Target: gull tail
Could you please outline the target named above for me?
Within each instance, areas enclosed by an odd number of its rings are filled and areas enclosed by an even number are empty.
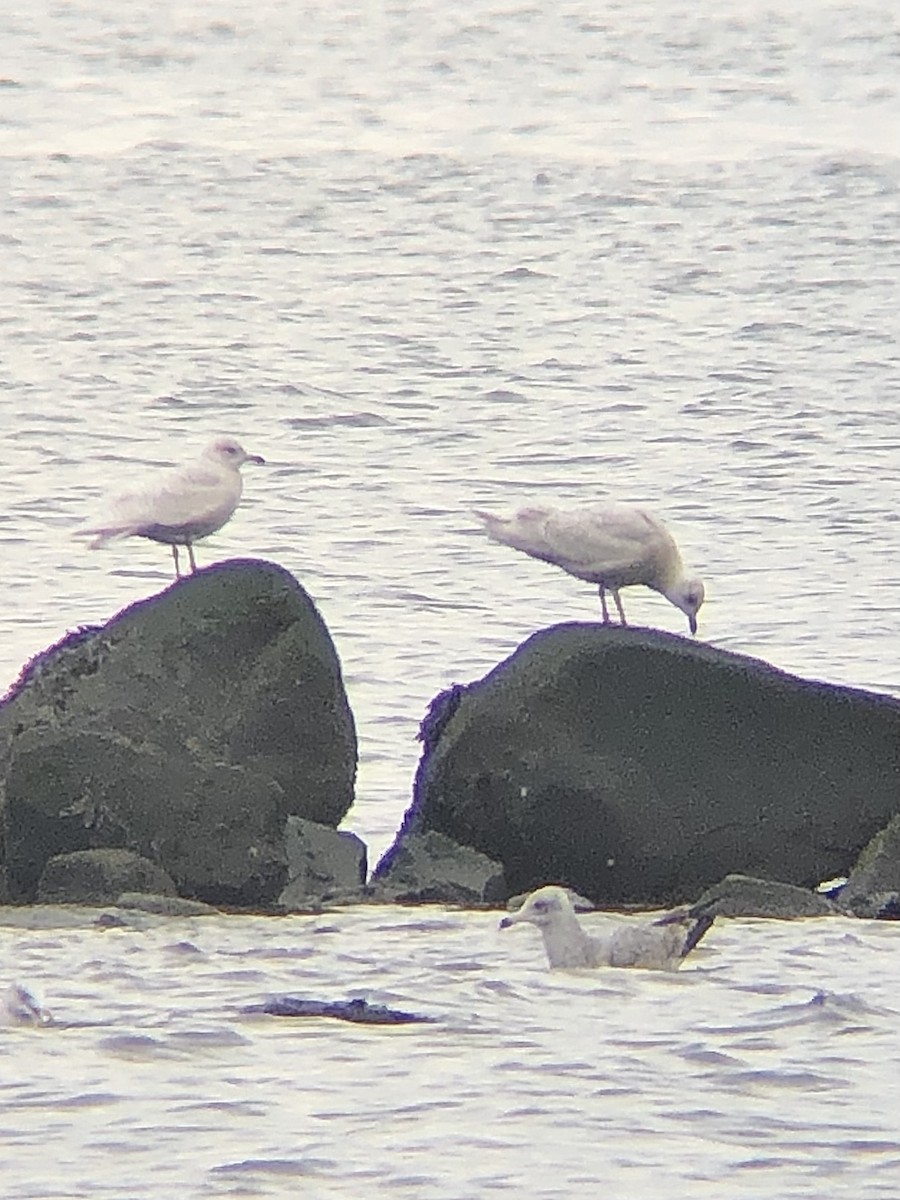
[[[132,536],[138,532],[138,528],[132,525],[124,526],[120,525],[112,526],[104,527],[82,527],[73,531],[72,536],[78,538],[91,538],[89,545],[91,549],[100,549],[109,542]]]
[[[509,535],[508,531],[511,524],[509,519],[483,510],[473,509],[473,515],[481,521],[489,538],[502,544],[509,544]]]
[[[487,526],[501,522],[503,519],[496,515],[480,509],[471,509],[472,513]]]
[[[703,914],[694,918],[693,923],[687,931],[680,957],[684,957],[693,950],[713,924],[715,919],[713,915]]]
[[[678,924],[686,927],[684,939],[680,952],[680,957],[684,958],[694,949],[714,923],[715,917],[708,913],[698,913],[688,909],[678,909],[655,921],[655,925],[669,925]]]

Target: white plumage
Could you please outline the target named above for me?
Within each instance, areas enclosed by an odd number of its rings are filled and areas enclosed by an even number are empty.
[[[500,927],[506,928],[519,923],[531,923],[541,930],[550,968],[640,967],[650,969],[675,970],[713,924],[713,917],[708,915],[693,916],[686,910],[677,910],[655,921],[633,920],[617,924],[600,936],[588,935],[581,926],[568,894],[561,886],[545,886],[530,894],[521,907],[501,920]]]
[[[21,1025],[42,1026],[54,1023],[51,1014],[42,1008],[30,991],[22,985],[13,982],[8,988],[5,994],[0,996],[0,1025]]]
[[[662,521],[642,508],[600,504],[569,510],[550,507],[523,507],[509,519],[475,509],[491,539],[563,569],[566,573],[598,585],[604,624],[610,621],[605,592],[610,591],[623,626],[626,622],[619,589],[641,583],[657,591],[687,615],[692,634],[697,632],[697,613],[705,597],[703,581],[687,576],[675,541]]]
[[[115,496],[105,502],[106,513],[99,522],[77,530],[77,536],[92,536],[91,548],[98,548],[110,541],[132,536],[139,536],[172,546],[176,577],[180,577],[178,546],[187,547],[191,572],[196,570],[192,544],[218,530],[231,518],[243,494],[240,469],[246,462],[265,463],[261,456],[248,454],[234,438],[220,437],[209,444],[196,462],[161,473],[157,483]]]

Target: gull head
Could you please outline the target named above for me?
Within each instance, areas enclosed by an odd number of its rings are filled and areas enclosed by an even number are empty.
[[[687,615],[691,633],[696,636],[697,628],[697,613],[704,601],[705,595],[705,589],[702,580],[694,578],[681,580],[676,587],[666,593],[668,599],[677,607]]]
[[[261,456],[247,453],[236,439],[229,437],[219,437],[210,443],[204,451],[204,456],[224,466],[237,470],[247,462],[259,464],[264,464],[265,460]]]
[[[574,914],[573,906],[565,889],[557,886],[546,886],[535,891],[529,896],[519,909],[509,914],[500,921],[500,928],[507,928],[518,923],[530,923],[540,928],[551,926],[558,921],[563,914]]]

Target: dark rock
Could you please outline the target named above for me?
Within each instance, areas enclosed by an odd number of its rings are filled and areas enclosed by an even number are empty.
[[[178,895],[175,884],[164,870],[149,860],[128,850],[114,849],[97,849],[80,851],[54,856],[47,861],[38,884],[37,899],[38,903],[104,905],[117,898],[123,890],[134,891],[153,891],[169,897]]]
[[[422,742],[426,754],[431,752],[437,745],[445,727],[457,709],[465,693],[465,686],[458,684],[453,684],[435,697],[431,702],[427,712],[420,723],[416,739]]]
[[[703,915],[733,917],[755,917],[789,919],[831,915],[835,913],[835,907],[826,897],[816,892],[789,884],[736,874],[732,874],[704,892],[690,910],[692,915]]]
[[[287,1017],[326,1017],[357,1023],[383,1025],[418,1023],[433,1023],[435,1018],[371,1004],[364,999],[354,999],[346,1001],[322,1001],[286,996],[273,998],[263,1004],[248,1006],[241,1010],[245,1013],[264,1013],[269,1015]]]
[[[371,880],[376,897],[387,900],[410,903],[497,904],[506,899],[507,889],[502,866],[476,850],[459,844],[443,834],[430,831],[421,834],[409,834],[380,860]]]
[[[900,815],[897,815],[869,841],[860,854],[844,886],[838,894],[838,907],[856,916],[895,919],[893,915],[900,889]]]
[[[863,845],[895,813],[900,793],[900,703],[887,697],[795,678],[762,662],[658,631],[572,624],[539,632],[481,681],[453,691],[449,716],[441,705],[418,770],[414,800],[389,857],[413,835],[437,831],[502,863],[511,892],[531,891],[548,880],[562,881],[603,906],[673,906],[688,901],[729,873],[739,872],[813,889],[820,880],[845,872]]]
[[[367,855],[365,845],[360,838],[350,832],[340,831],[297,817],[289,817],[286,823],[285,836],[289,882],[278,898],[278,905],[289,910],[307,908],[310,902],[335,894],[350,896],[363,890],[367,871]]]
[[[131,891],[121,893],[116,900],[117,907],[125,910],[149,913],[155,915],[175,917],[220,916],[221,910],[202,902],[171,895]]]
[[[355,733],[332,640],[308,596],[288,573],[273,564],[247,560],[222,563],[180,581],[162,593],[125,610],[102,628],[79,631],[31,662],[0,711],[0,827],[11,899],[31,902],[45,864],[53,855],[86,849],[130,849],[165,868],[183,895],[217,904],[262,907],[274,901],[288,878],[282,832],[288,814],[337,825],[352,803],[356,756]]]
[[[887,893],[880,896],[873,915],[876,919],[887,920],[900,920],[900,894],[896,893]]]
[[[102,912],[97,918],[94,924],[98,928],[102,930],[128,928],[128,923],[122,916],[115,913],[107,912]]]

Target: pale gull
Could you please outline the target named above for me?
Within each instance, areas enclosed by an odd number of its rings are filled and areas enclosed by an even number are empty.
[[[711,915],[692,916],[688,910],[677,910],[654,921],[632,919],[616,924],[599,936],[587,934],[580,924],[569,896],[564,887],[545,886],[530,894],[521,907],[501,920],[500,927],[506,928],[519,923],[530,923],[540,928],[550,968],[636,967],[671,971],[677,969],[684,958],[697,944],[714,922]]]
[[[660,593],[687,615],[692,634],[697,632],[697,613],[704,599],[703,581],[688,577],[674,539],[661,520],[641,508],[598,504],[570,510],[548,507],[527,507],[506,518],[475,509],[491,539],[557,566],[573,576],[598,585],[604,625],[610,621],[605,592],[611,592],[622,625],[627,622],[618,589],[641,583]]]
[[[220,437],[210,443],[195,462],[163,472],[150,486],[123,493],[106,500],[106,512],[101,521],[76,531],[76,536],[92,536],[91,548],[98,548],[113,540],[135,535],[172,546],[176,577],[181,577],[178,546],[186,547],[191,571],[196,571],[193,544],[217,531],[230,519],[237,507],[242,493],[241,467],[248,462],[262,464],[265,460],[258,455],[248,454],[234,438]]]
[[[9,986],[5,995],[0,996],[0,1025],[21,1025],[44,1026],[52,1023],[52,1016],[47,1010],[43,1009],[28,989],[16,982]]]

